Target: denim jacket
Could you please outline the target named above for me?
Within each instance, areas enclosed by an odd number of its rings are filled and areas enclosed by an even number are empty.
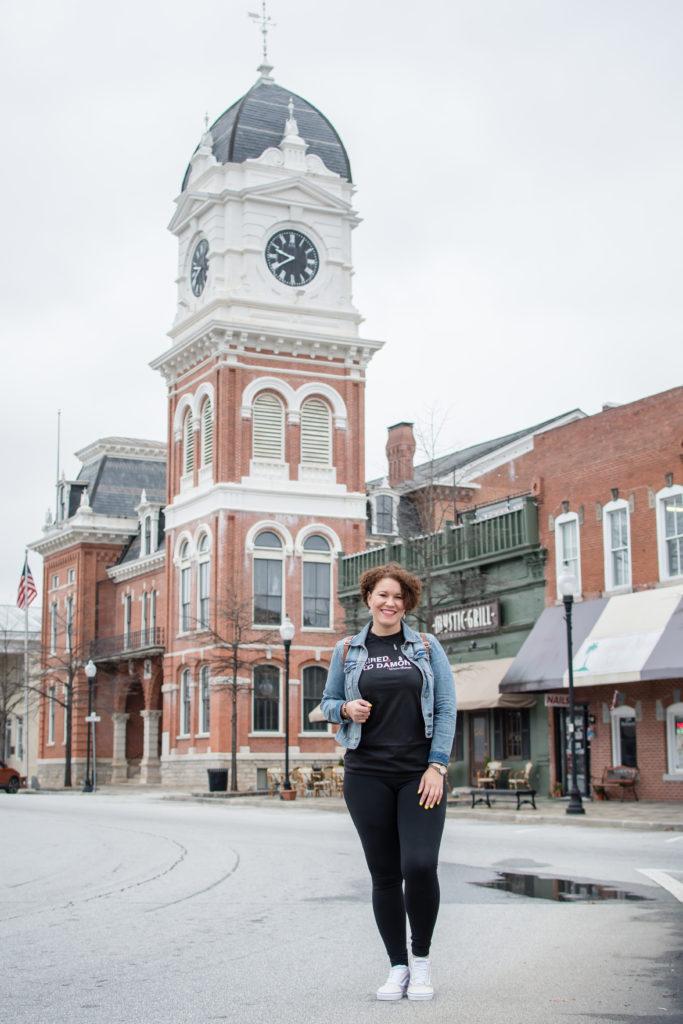
[[[453,673],[447,657],[439,641],[429,633],[430,651],[427,655],[421,636],[403,622],[404,640],[400,650],[421,672],[423,679],[421,705],[425,726],[425,737],[432,740],[428,761],[448,765],[455,733],[456,717],[456,700]],[[361,698],[358,684],[368,653],[365,643],[371,624],[370,622],[351,640],[347,658],[344,662],[344,641],[339,641],[334,650],[321,703],[321,709],[327,721],[342,724],[336,735],[337,743],[351,749],[357,748],[361,738],[362,724],[341,718],[341,706],[347,701]]]

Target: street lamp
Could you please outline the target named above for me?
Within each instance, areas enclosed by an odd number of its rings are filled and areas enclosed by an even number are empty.
[[[86,772],[82,792],[93,792],[93,784],[90,767],[91,765],[91,733],[93,713],[93,696],[94,680],[96,675],[97,669],[91,658],[84,667],[84,669],[88,682],[88,715],[86,719],[87,726],[86,739]]]
[[[292,787],[289,776],[289,678],[290,664],[289,659],[291,643],[295,633],[295,628],[290,619],[286,616],[279,629],[285,652],[285,686],[284,690],[285,700],[284,716],[285,718],[285,775],[283,787],[284,791],[290,791]]]
[[[566,814],[585,814],[578,786],[577,775],[574,690],[573,673],[572,614],[574,598],[578,584],[576,578],[571,572],[566,562],[558,581],[558,588],[564,604],[566,625],[569,695],[569,708],[567,728],[570,734],[571,768],[571,780],[570,799],[566,810]]]

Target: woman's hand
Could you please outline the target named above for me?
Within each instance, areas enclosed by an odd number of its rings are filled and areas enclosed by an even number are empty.
[[[345,711],[348,718],[357,723],[364,723],[369,717],[372,706],[370,702],[362,699],[359,699],[346,702],[345,707]]]
[[[444,790],[444,777],[434,768],[428,767],[422,776],[418,790],[420,797],[420,806],[430,809],[434,806],[440,804]]]

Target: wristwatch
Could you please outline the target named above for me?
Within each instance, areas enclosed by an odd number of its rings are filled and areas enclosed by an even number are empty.
[[[447,775],[447,767],[439,763],[434,762],[430,762],[427,767],[435,768],[443,778]]]

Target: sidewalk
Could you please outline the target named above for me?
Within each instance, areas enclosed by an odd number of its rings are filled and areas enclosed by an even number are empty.
[[[592,801],[584,799],[585,815],[566,815],[567,800],[536,796],[537,811],[527,804],[517,811],[507,799],[489,808],[481,804],[471,809],[469,796],[461,794],[448,797],[447,817],[473,822],[508,822],[535,825],[546,824],[585,827],[608,827],[650,831],[670,831],[683,832],[683,803],[627,800]],[[167,789],[160,786],[142,786],[135,783],[98,788],[96,796],[124,797],[136,799],[180,801],[244,807],[266,807],[286,813],[288,809],[347,813],[343,799],[323,797],[298,798],[290,803],[277,798],[249,793],[235,795],[179,788]],[[79,787],[69,791],[61,790],[20,791],[13,799],[25,797],[39,798],[41,794],[60,794],[66,797],[89,799],[91,794],[82,794]]]

